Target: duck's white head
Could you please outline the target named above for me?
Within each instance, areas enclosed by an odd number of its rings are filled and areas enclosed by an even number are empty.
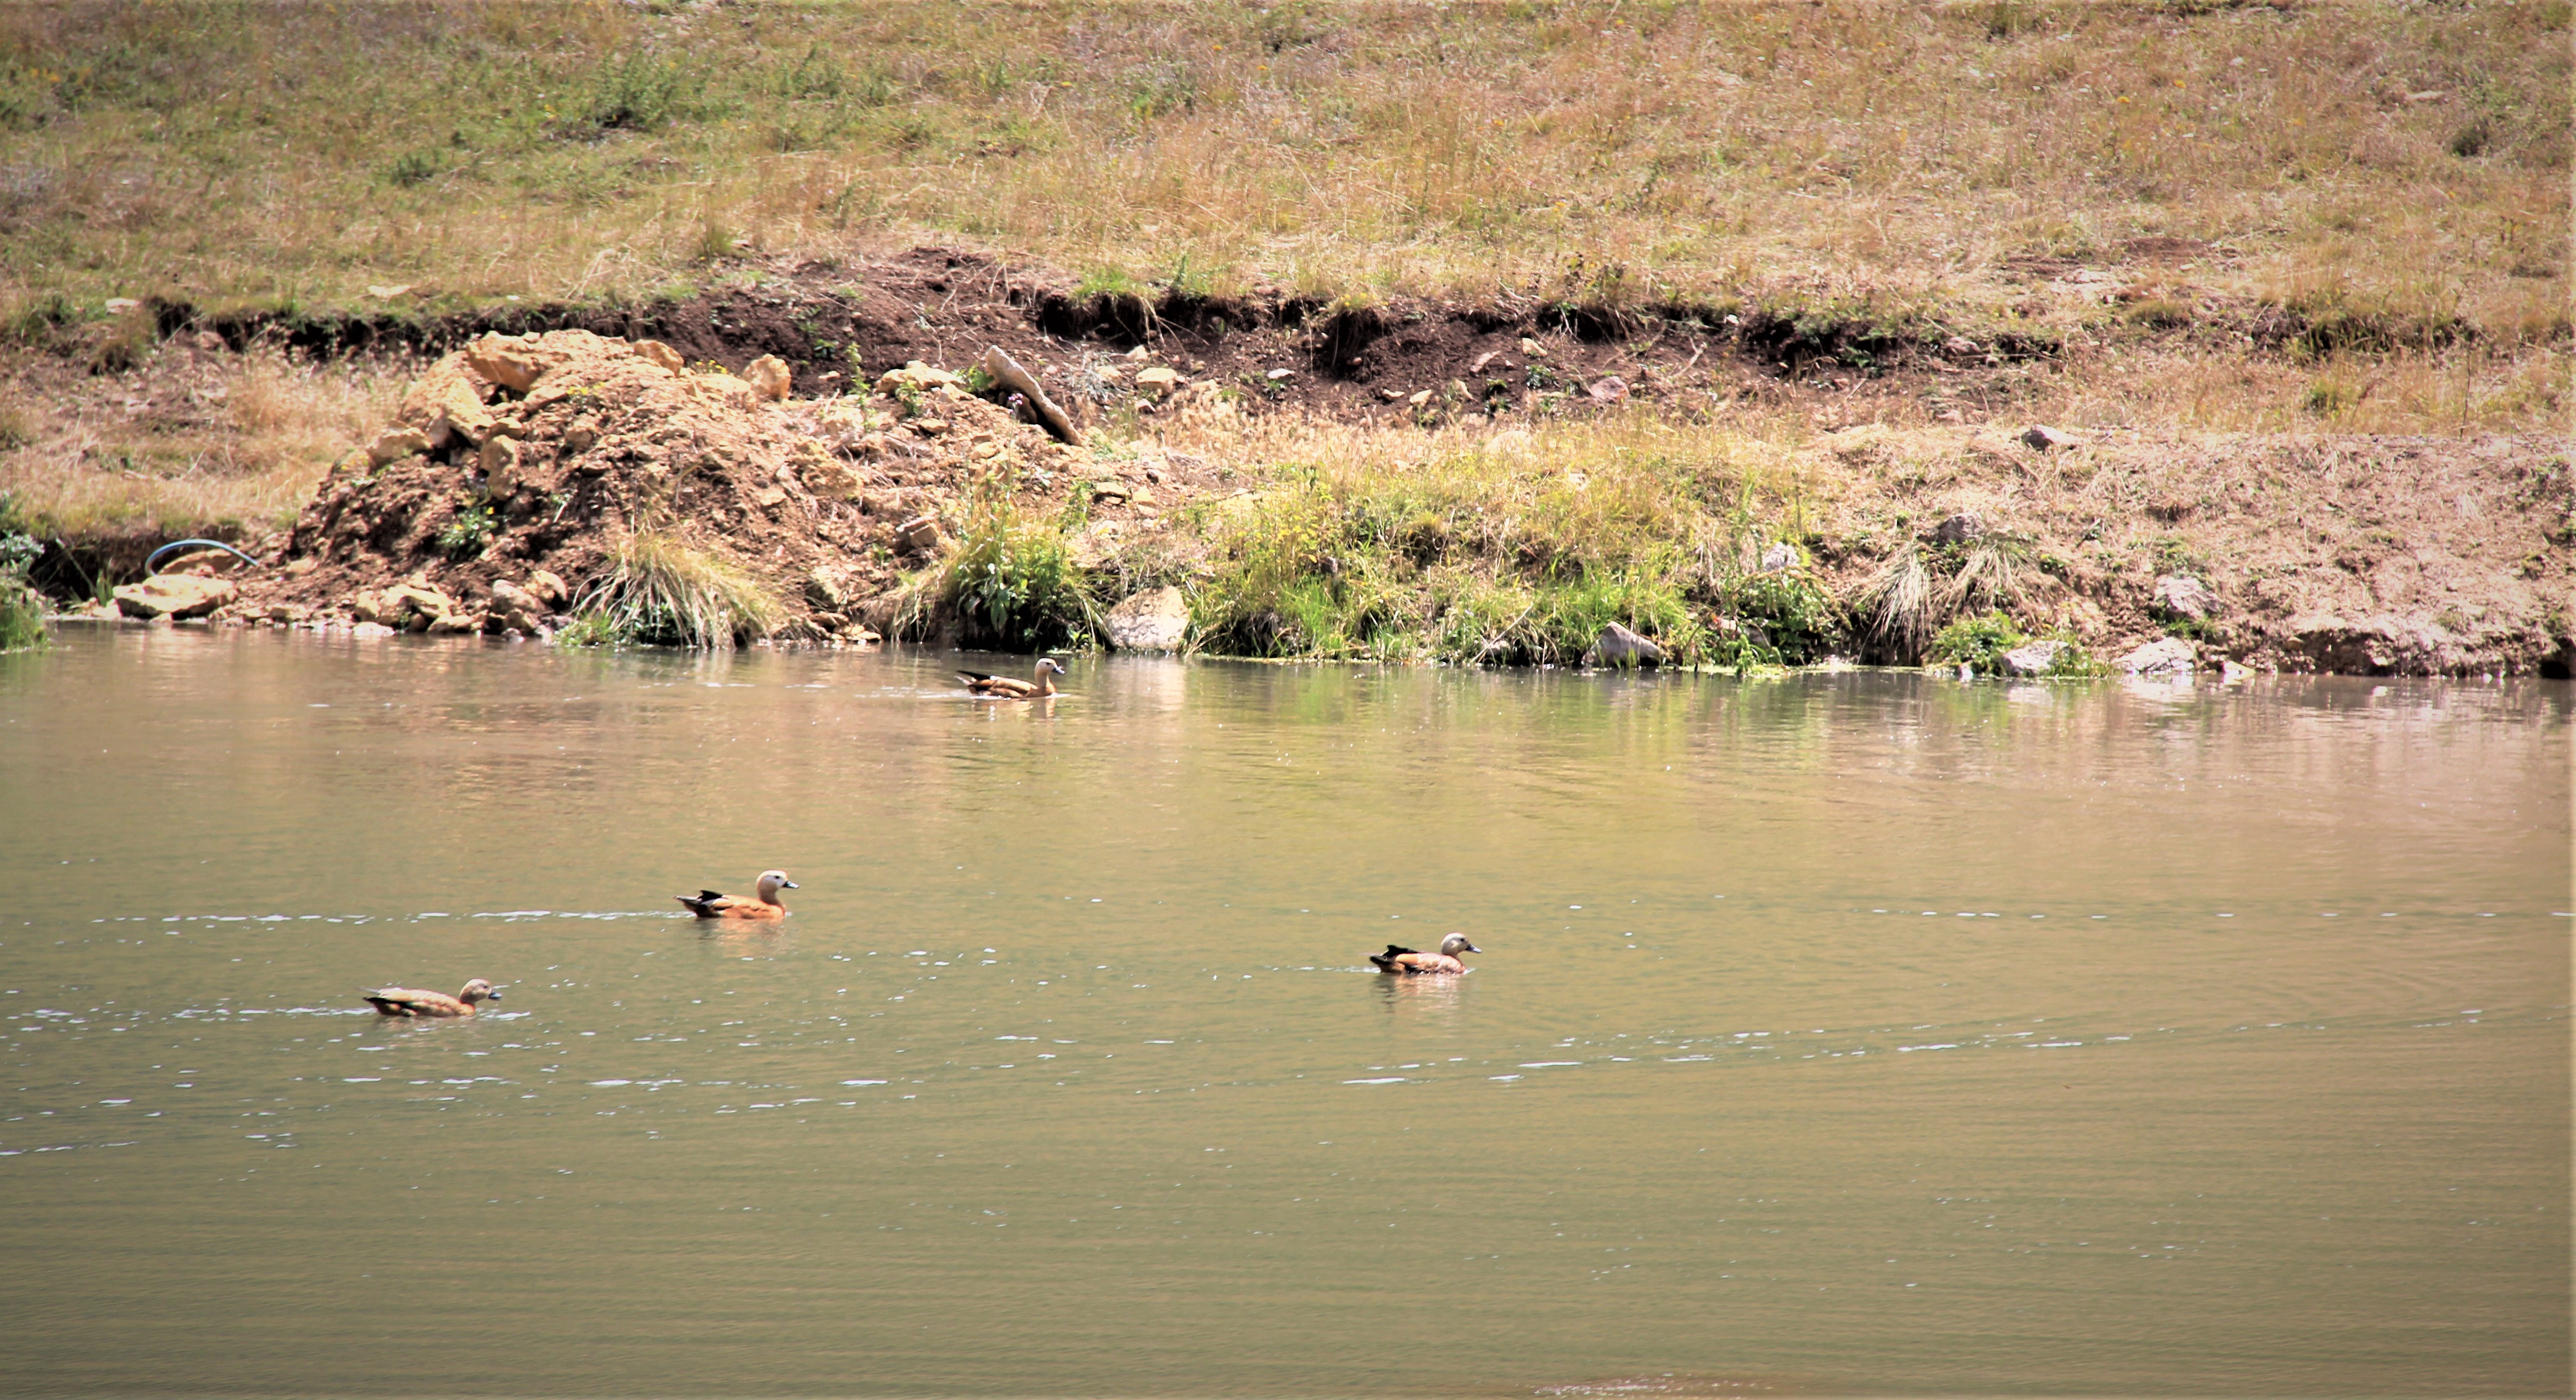
[[[1451,932],[1444,937],[1439,950],[1443,955],[1454,958],[1463,953],[1481,953],[1481,949],[1475,946],[1463,932]]]
[[[487,999],[497,1000],[501,998],[502,992],[484,979],[476,978],[466,983],[461,992],[459,999],[471,1005]]]
[[[1039,675],[1049,674],[1062,675],[1066,674],[1065,668],[1056,660],[1051,657],[1045,657],[1036,662],[1035,673]]]
[[[784,871],[774,869],[762,872],[758,878],[756,887],[758,899],[767,903],[777,903],[780,889],[794,889],[800,887],[788,879]]]

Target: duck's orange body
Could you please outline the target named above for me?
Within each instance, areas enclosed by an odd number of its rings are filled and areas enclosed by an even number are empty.
[[[364,998],[384,1015],[411,1018],[469,1017],[477,1015],[477,1003],[487,999],[500,999],[501,993],[485,980],[477,978],[468,982],[457,996],[421,989],[390,987],[363,993]]]
[[[964,670],[956,672],[970,693],[991,698],[1026,700],[1044,699],[1056,695],[1054,676],[1064,674],[1062,666],[1052,658],[1041,658],[1035,669],[1036,679],[1032,681]]]
[[[1482,952],[1464,934],[1453,932],[1445,937],[1438,953],[1426,953],[1392,944],[1388,945],[1384,954],[1371,955],[1369,961],[1383,972],[1400,975],[1459,975],[1470,970],[1458,954],[1469,952]]]
[[[767,920],[783,919],[789,912],[778,897],[779,890],[798,888],[781,870],[764,871],[756,882],[756,896],[750,899],[735,898],[713,890],[702,890],[698,896],[680,896],[675,898],[702,919]]]

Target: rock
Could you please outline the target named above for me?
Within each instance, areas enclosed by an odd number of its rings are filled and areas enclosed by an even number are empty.
[[[635,343],[632,348],[634,355],[671,372],[678,373],[685,369],[685,358],[674,348],[659,340],[643,340]]]
[[[1629,387],[1625,380],[1615,376],[1605,376],[1592,382],[1587,388],[1587,395],[1596,402],[1607,403],[1625,402],[1629,395]]]
[[[1184,382],[1178,372],[1166,367],[1153,367],[1138,371],[1135,380],[1137,389],[1158,399],[1168,398],[1179,391]]]
[[[905,521],[897,527],[897,537],[906,549],[921,553],[935,553],[945,549],[948,541],[935,515],[921,515]]]
[[[805,595],[811,605],[822,613],[841,613],[846,611],[850,599],[846,576],[835,570],[818,567],[808,573],[804,588]]]
[[[1796,567],[1800,561],[1799,552],[1795,546],[1784,541],[1775,543],[1766,548],[1761,557],[1758,572],[1766,573],[1783,571]]]
[[[193,576],[157,575],[135,584],[116,587],[112,593],[118,611],[126,617],[148,620],[163,618],[191,618],[204,616],[239,597],[237,586],[227,580]]]
[[[774,402],[786,400],[792,391],[792,373],[786,363],[776,355],[764,355],[747,365],[741,377],[758,397]]]
[[[875,385],[879,391],[892,394],[905,387],[925,393],[938,388],[954,386],[960,382],[957,375],[928,366],[923,361],[913,360],[901,368],[888,371],[879,377]]]
[[[1957,356],[1964,356],[1978,354],[1980,348],[1976,343],[1963,337],[1951,336],[1945,340],[1943,347],[1946,353]]]
[[[518,472],[521,456],[521,446],[515,439],[496,434],[486,438],[480,451],[479,464],[484,475],[486,492],[494,501],[506,503],[516,494],[520,484]]]
[[[2213,591],[2200,579],[2187,575],[2163,575],[2155,580],[2152,593],[2152,607],[2169,618],[2204,621],[2215,613],[2218,601]]]
[[[2233,660],[2221,659],[2219,670],[2222,682],[2231,684],[2240,682],[2253,675],[2250,669]]]
[[[1186,599],[1179,588],[1167,586],[1138,593],[1120,602],[1105,615],[1104,624],[1112,648],[1119,650],[1172,652],[1183,649],[1191,619]]]
[[[387,590],[381,595],[386,611],[434,619],[457,612],[455,601],[442,591],[425,585],[406,583]]]
[[[2168,638],[2145,644],[2124,655],[2117,664],[2122,671],[2131,675],[2150,676],[2190,675],[2195,669],[2196,655],[2191,643],[2177,638]]]
[[[351,630],[354,636],[362,638],[374,638],[389,637],[396,634],[397,629],[378,622],[368,621],[361,621]]]
[[[562,578],[548,570],[538,569],[528,573],[525,586],[548,610],[560,610],[570,601],[569,587]]]
[[[1947,544],[1964,543],[1982,538],[1988,533],[1986,524],[1980,515],[1972,512],[1960,512],[1941,520],[1932,537],[1936,543]]]
[[[523,612],[533,616],[545,612],[545,606],[533,593],[521,586],[504,580],[494,580],[490,590],[494,602],[493,611],[500,613]]]
[[[1411,408],[1421,409],[1427,406],[1433,397],[1432,390],[1422,390],[1407,396],[1406,401]]]
[[[386,603],[380,594],[371,590],[363,590],[351,595],[345,605],[355,620],[361,623],[382,623],[390,616],[398,616],[399,609]]]
[[[381,431],[365,451],[369,468],[378,468],[407,457],[427,452],[433,446],[429,435],[418,427],[396,424]]]
[[[2044,639],[2007,652],[2001,657],[2005,674],[2016,676],[2038,676],[2047,674],[2069,649],[2069,643]]]
[[[1518,348],[1521,354],[1531,359],[1544,358],[1549,354],[1546,347],[1534,339],[1525,337],[1518,340]]]
[[[1613,622],[1604,627],[1586,658],[1587,664],[1614,667],[1659,666],[1664,658],[1662,647],[1621,624]]]
[[[2080,439],[2048,426],[2032,425],[2019,436],[2022,442],[2036,450],[2069,449],[2080,446]]]
[[[513,337],[491,332],[470,344],[463,353],[466,365],[476,374],[498,386],[515,393],[524,393],[531,389],[546,367],[535,353],[536,337]]]
[[[449,635],[479,632],[485,628],[485,620],[481,615],[447,614],[430,619],[426,630],[432,634]]]
[[[462,351],[440,358],[409,388],[396,414],[396,423],[415,427],[427,436],[431,449],[441,448],[458,437],[478,447],[494,425],[493,415],[484,406],[489,383],[468,369]]]

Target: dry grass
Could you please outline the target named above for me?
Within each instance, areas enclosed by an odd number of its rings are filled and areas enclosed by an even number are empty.
[[[90,376],[40,357],[21,357],[0,387],[0,415],[16,428],[0,445],[0,488],[28,517],[66,535],[199,532],[208,527],[258,531],[284,524],[303,505],[324,469],[387,422],[414,365],[400,361],[319,365],[265,347],[241,354],[183,349],[175,342],[124,374]]]
[[[2351,3],[2239,7],[2172,4],[1685,5],[701,6],[499,3],[216,5],[60,2],[0,13],[0,272],[22,307],[58,290],[80,305],[149,292],[308,307],[365,304],[368,285],[408,284],[440,301],[634,294],[682,278],[735,247],[831,251],[857,239],[933,237],[1006,247],[1066,268],[1218,289],[1263,280],[1326,293],[1536,291],[1617,302],[1673,294],[1938,304],[2009,317],[2035,259],[2106,262],[2153,238],[2162,301],[2265,300],[2317,314],[2348,310],[2422,328],[2461,318],[2494,345],[2565,334],[2569,5]]]
[[[730,563],[688,545],[668,528],[648,528],[625,535],[610,546],[608,574],[597,590],[580,601],[578,611],[606,619],[606,630],[615,637],[700,648],[718,648],[772,633],[784,619],[784,610],[759,580]]]

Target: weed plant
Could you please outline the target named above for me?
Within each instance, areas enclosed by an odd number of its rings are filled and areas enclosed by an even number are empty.
[[[977,483],[961,538],[951,555],[931,575],[933,587],[914,596],[924,602],[935,599],[960,618],[966,643],[999,650],[1034,651],[1088,644],[1097,628],[1097,611],[1087,582],[1074,563],[1061,524],[1026,517],[1002,479],[987,478]]]
[[[1979,615],[1962,617],[1943,627],[1933,640],[1928,656],[1932,662],[1945,665],[1967,665],[1980,674],[1995,675],[2004,672],[2003,655],[2026,644],[2029,639],[2002,611],[1992,611]]]
[[[735,565],[690,547],[666,528],[644,528],[628,534],[613,546],[608,575],[578,606],[585,618],[599,618],[606,638],[705,649],[728,647],[775,630],[785,617],[782,609],[761,582]]]

